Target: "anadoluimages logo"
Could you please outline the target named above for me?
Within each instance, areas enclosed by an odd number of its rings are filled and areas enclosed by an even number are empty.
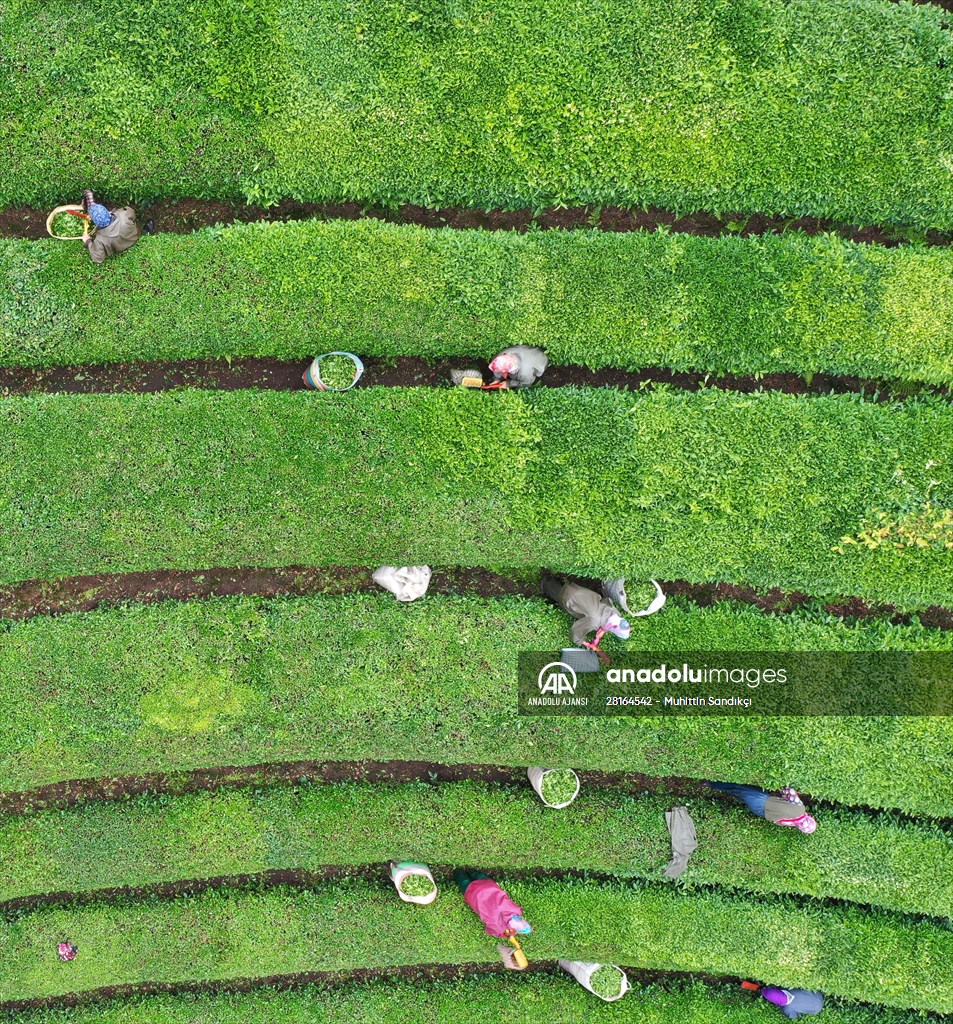
[[[540,671],[538,677],[538,683],[540,694],[551,694],[555,695],[566,694],[574,695],[576,690],[577,682],[576,674],[573,668],[565,663],[556,661],[545,665]]]

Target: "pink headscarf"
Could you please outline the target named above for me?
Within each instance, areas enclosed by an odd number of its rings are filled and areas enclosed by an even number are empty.
[[[508,353],[500,353],[490,362],[489,367],[493,372],[501,375],[515,373],[519,366],[519,361],[516,355]]]

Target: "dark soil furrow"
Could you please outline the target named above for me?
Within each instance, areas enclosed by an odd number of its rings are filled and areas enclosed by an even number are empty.
[[[472,764],[448,764],[420,761],[303,761],[202,768],[189,771],[63,781],[24,791],[0,793],[0,814],[18,814],[54,808],[64,809],[98,801],[120,801],[147,794],[181,795],[190,793],[308,783],[421,783],[432,785],[468,781],[525,788],[529,785],[525,767]],[[585,786],[631,793],[654,793],[677,796],[705,796],[730,802],[730,798],[711,790],[700,780],[682,777],[652,777],[637,773],[612,773],[597,771],[579,771],[580,779]]]
[[[170,982],[149,982],[107,987],[59,996],[0,1002],[0,1011],[19,1012],[34,1009],[56,1009],[73,1007],[100,1001],[125,999],[158,994],[233,993],[253,991],[259,989],[286,990],[310,985],[331,988],[393,980],[425,983],[456,980],[479,975],[494,975],[507,973],[501,963],[467,963],[463,964],[428,964],[399,966],[383,968],[359,968],[343,971],[319,971],[261,977],[206,981]],[[712,985],[740,984],[740,978],[682,971],[663,971],[621,965],[632,983],[643,986],[653,984],[668,988],[676,988],[692,982],[701,982]],[[557,961],[533,961],[524,974],[564,974]],[[573,982],[565,975],[568,984]]]
[[[255,873],[193,878],[136,886],[127,886],[78,892],[64,891],[30,895],[0,902],[0,914],[8,920],[46,908],[77,907],[142,900],[174,900],[220,890],[259,892],[279,888],[309,890],[330,882],[341,883],[351,879],[361,879],[389,890],[393,886],[386,862],[358,865],[325,865],[312,869],[276,869]],[[668,889],[671,884],[662,880],[625,877],[606,871],[566,868],[523,867],[481,863],[478,867],[496,879],[522,882],[540,880],[568,881],[577,880],[611,884],[621,882],[640,888]],[[787,904],[802,907],[875,911],[874,905],[833,897],[819,897],[790,892],[775,896],[759,895],[764,901],[782,900]],[[430,862],[428,866],[439,886],[454,888],[453,866]],[[752,892],[732,886],[705,883],[692,885],[692,892],[728,892],[750,897]],[[934,918],[927,914],[896,914],[908,921],[945,923],[947,918]]]
[[[307,390],[302,377],[311,357],[307,356],[291,361],[267,357],[240,357],[232,359],[209,359],[61,366],[42,368],[18,366],[0,367],[0,397],[14,397],[37,393],[150,393],[182,388],[197,388],[229,391],[256,388],[270,390]],[[678,371],[663,367],[648,367],[635,371],[614,368],[590,369],[575,365],[550,365],[537,387],[598,387],[640,390],[661,384],[693,392],[708,387],[743,393],[777,391],[789,394],[858,394],[872,401],[899,401],[925,393],[950,398],[950,387],[918,382],[901,382],[817,373],[809,378],[789,371],[759,376],[726,374],[714,376],[698,371]],[[397,387],[450,386],[449,370],[485,366],[486,355],[433,361],[407,355],[390,359],[361,356],[366,370],[356,387]]]
[[[23,620],[39,615],[54,615],[87,611],[129,603],[153,603],[165,600],[191,600],[215,597],[246,596],[269,598],[382,591],[372,579],[373,566],[286,566],[222,568],[187,570],[163,569],[139,573],[108,573],[70,577],[52,581],[30,580],[0,588],[0,620]],[[801,592],[787,592],[776,588],[763,593],[751,587],[727,583],[693,583],[684,580],[660,581],[665,591],[705,608],[723,600],[750,605],[773,615],[813,606],[846,619],[883,619],[900,626],[917,620],[926,627],[944,630],[953,628],[953,609],[935,605],[919,612],[900,612],[889,604],[869,604],[859,597],[838,597],[825,602]],[[489,598],[507,596],[541,597],[536,583],[475,567],[435,567],[428,592]],[[579,581],[592,586],[597,582],[581,576]]]
[[[912,3],[916,5],[925,5],[938,7],[947,11],[953,12],[953,0],[911,0]]]
[[[479,764],[449,764],[421,761],[303,761],[198,768],[174,772],[67,780],[29,790],[0,793],[0,814],[26,814],[49,809],[66,809],[96,802],[117,802],[144,795],[180,795],[224,789],[253,789],[278,785],[355,782],[392,784],[415,783],[435,785],[459,782],[474,782],[528,788],[526,767]],[[677,798],[704,797],[733,807],[734,798],[708,787],[702,779],[674,776],[650,776],[635,772],[608,772],[593,770],[577,770],[582,786],[633,795],[652,794]],[[919,817],[897,809],[886,810],[869,806],[839,804],[801,792],[801,796],[815,809],[839,810],[876,817],[886,813],[906,821],[919,821]],[[953,818],[930,818],[930,823],[953,830]]]
[[[952,233],[936,231],[906,231],[897,227],[849,225],[821,218],[772,216],[754,212],[717,214],[704,211],[682,214],[656,207],[629,209],[613,206],[552,208],[537,212],[527,208],[515,210],[485,210],[461,207],[431,208],[410,204],[391,209],[364,205],[358,202],[312,203],[287,200],[268,208],[223,201],[187,198],[172,200],[158,199],[138,204],[139,221],[144,225],[152,220],[155,232],[180,234],[219,224],[277,221],[372,219],[437,228],[525,231],[532,229],[587,229],[618,232],[664,228],[672,232],[708,236],[734,234],[744,237],[798,230],[810,234],[833,232],[849,240],[892,247],[915,239],[930,245],[948,245],[953,239]],[[50,210],[23,206],[0,209],[0,236],[28,239],[48,238],[45,223]],[[96,197],[108,206],[127,205],[128,195],[104,195]],[[953,10],[953,0],[944,1]]]

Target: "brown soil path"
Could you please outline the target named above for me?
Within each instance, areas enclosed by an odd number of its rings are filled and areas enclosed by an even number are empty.
[[[421,761],[300,761],[192,769],[188,771],[67,780],[24,791],[0,793],[0,814],[28,814],[50,809],[66,809],[96,802],[117,802],[140,796],[162,794],[174,796],[225,789],[259,789],[270,786],[357,782],[386,784],[421,783],[431,786],[468,782],[528,789],[526,767],[480,764],[449,764]],[[729,795],[710,789],[702,779],[674,776],[650,776],[636,772],[610,772],[578,769],[581,786],[635,796],[652,794],[677,798],[704,798],[734,806],[736,802]],[[898,809],[884,809],[861,805],[838,804],[801,791],[802,798],[814,809],[839,810],[878,817],[886,812],[901,820],[920,821],[924,818]],[[929,818],[930,823],[953,831],[953,818]]]
[[[387,981],[403,981],[418,984],[457,980],[486,975],[502,975],[508,973],[501,963],[475,963],[457,964],[427,964],[382,968],[360,968],[344,971],[320,971],[253,978],[169,983],[153,982],[108,987],[62,996],[0,1002],[0,1011],[12,1013],[38,1009],[46,1010],[73,1007],[106,1000],[129,999],[158,994],[233,993],[254,991],[259,989],[290,990],[313,984],[328,989]],[[681,971],[659,971],[621,965],[631,982],[640,986],[654,985],[674,989],[693,982],[701,982],[712,985],[740,985],[740,978]],[[576,984],[561,969],[556,961],[534,961],[523,974],[564,975],[567,984]]]
[[[525,789],[529,786],[525,767],[478,764],[446,764],[422,761],[304,761],[194,769],[190,771],[63,781],[25,791],[0,793],[0,814],[20,814],[49,809],[64,809],[95,802],[114,802],[148,794],[166,794],[176,796],[191,793],[313,783],[346,783],[351,782],[388,784],[421,783],[432,785],[466,782],[512,786]],[[585,787],[616,790],[621,793],[705,797],[730,803],[731,798],[710,789],[701,780],[685,777],[655,777],[633,772],[581,771],[577,773]]]
[[[248,596],[263,598],[368,592],[384,593],[372,579],[373,566],[284,566],[280,567],[220,567],[191,570],[157,570],[141,573],[84,575],[50,581],[30,580],[0,589],[0,619],[21,620],[40,615],[55,615],[114,606],[127,602],[150,603],[166,600],[193,600],[213,597]],[[869,604],[859,597],[836,598],[823,603],[800,591],[787,592],[777,588],[764,592],[745,586],[726,583],[693,583],[684,580],[660,581],[666,594],[679,596],[704,608],[725,600],[751,605],[767,613],[780,614],[817,604],[829,613],[848,619],[885,619],[898,626],[916,621],[930,628],[953,629],[953,609],[936,605],[916,613],[899,612],[890,604]],[[540,594],[535,578],[524,571],[508,575],[476,567],[434,567],[429,592],[489,598],[510,595],[538,598]],[[580,582],[596,587],[596,581],[580,576]]]
[[[882,226],[849,225],[814,217],[781,217],[749,212],[717,214],[704,211],[682,214],[656,207],[636,210],[612,206],[579,206],[535,212],[527,208],[509,211],[500,209],[484,210],[461,207],[430,208],[407,203],[393,210],[354,202],[310,203],[288,200],[268,208],[196,198],[143,202],[137,211],[142,225],[152,219],[156,233],[186,233],[217,224],[316,219],[371,219],[436,228],[498,230],[524,232],[533,229],[590,229],[614,232],[653,231],[662,227],[672,232],[711,237],[728,234],[746,237],[797,230],[811,235],[831,231],[848,240],[893,247],[916,238],[930,245],[949,245],[953,239],[953,233],[934,231],[920,232]],[[49,210],[23,206],[0,209],[0,237],[36,239],[49,237],[45,226]],[[108,206],[126,205],[128,195],[96,196]],[[953,9],[953,0],[944,1]]]
[[[183,388],[195,388],[230,391],[254,388],[268,390],[307,390],[302,376],[312,357],[306,356],[294,361],[265,357],[239,357],[231,359],[202,359],[45,367],[0,366],[0,398],[42,393],[150,393]],[[843,375],[816,373],[809,378],[789,371],[760,376],[725,374],[716,376],[696,371],[677,371],[657,366],[632,371],[615,368],[592,370],[579,365],[550,365],[536,387],[601,387],[635,391],[661,384],[693,392],[709,387],[742,393],[777,391],[788,394],[858,394],[872,401],[900,401],[924,393],[950,399],[951,388],[919,382],[894,382]],[[356,387],[450,387],[449,370],[485,367],[486,357],[471,356],[438,360],[407,356],[388,358],[361,356],[365,371]],[[484,372],[486,382],[492,380],[488,370]]]

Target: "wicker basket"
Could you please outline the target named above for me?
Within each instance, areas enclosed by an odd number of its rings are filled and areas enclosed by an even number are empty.
[[[47,233],[52,237],[61,240],[81,240],[83,235],[65,236],[61,236],[53,234],[52,225],[54,220],[59,214],[66,213],[87,219],[87,229],[86,234],[91,236],[95,233],[96,229],[83,209],[81,205],[73,204],[57,206],[49,215],[46,222]]]

